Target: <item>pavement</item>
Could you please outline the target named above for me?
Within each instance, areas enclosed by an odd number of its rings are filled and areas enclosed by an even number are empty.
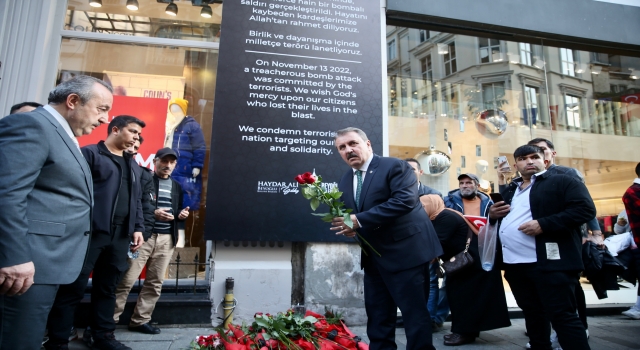
[[[633,320],[621,315],[614,316],[588,317],[590,336],[589,342],[592,350],[631,349],[640,349],[640,320]],[[183,350],[190,349],[189,344],[199,335],[207,335],[213,332],[212,326],[204,325],[193,325],[187,326],[181,325],[179,326],[160,326],[162,333],[157,335],[147,335],[128,331],[126,327],[119,327],[116,331],[116,338],[135,350]],[[523,349],[528,340],[524,333],[525,327],[523,319],[511,319],[513,326],[486,332],[482,332],[476,342],[459,347],[449,347],[443,345],[443,335],[450,333],[451,322],[446,322],[441,330],[433,334],[433,343],[437,349],[451,349],[462,348],[466,350],[479,349]],[[396,339],[399,350],[406,350],[406,340],[404,328],[397,328]],[[365,326],[349,327],[354,333],[362,337],[365,342],[369,343]],[[88,349],[81,340],[74,340],[69,345],[69,350],[84,350]],[[83,330],[79,328],[78,333],[81,339]]]

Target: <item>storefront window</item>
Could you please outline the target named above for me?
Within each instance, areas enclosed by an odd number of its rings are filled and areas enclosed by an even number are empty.
[[[580,171],[593,198],[605,233],[611,233],[616,217],[624,208],[620,197],[635,178],[634,168],[638,162],[637,151],[640,147],[640,57],[622,56],[614,53],[581,51],[570,47],[551,47],[535,41],[525,43],[441,32],[431,32],[430,40],[422,41],[420,29],[390,27],[387,33],[387,42],[392,42],[408,32],[409,43],[387,67],[389,78],[389,155],[401,158],[416,157],[432,147],[450,156],[452,166],[442,175],[424,175],[421,181],[445,194],[458,187],[457,176],[462,173],[476,173],[481,179],[489,181],[489,190],[498,191],[498,180],[495,168],[498,156],[504,155],[513,163],[512,154],[516,147],[538,137],[552,140],[557,151],[556,164],[572,167]],[[414,103],[397,103],[396,90],[404,99],[406,86],[413,87]],[[486,173],[480,165],[486,163],[490,165]]]
[[[144,141],[136,158],[139,164],[153,169],[153,154],[162,147],[172,147],[179,155],[180,161],[171,176],[182,185],[184,199],[182,207],[190,206],[190,215],[181,229],[184,249],[180,250],[182,262],[194,262],[196,253],[201,262],[206,261],[204,234],[204,228],[209,154],[218,54],[216,49],[206,49],[111,42],[80,39],[62,38],[58,77],[58,83],[79,74],[94,76],[111,84],[114,89],[114,103],[110,118],[123,114],[136,116],[146,122],[147,126],[141,131]],[[107,126],[101,126],[90,135],[79,139],[83,146],[106,139]],[[169,112],[169,102],[179,100],[186,109],[184,116]],[[198,168],[198,174],[194,175],[194,168]],[[193,266],[188,270],[193,276]]]
[[[168,14],[168,8],[169,4],[152,0],[138,0],[138,10],[132,10],[127,7],[124,1],[103,1],[101,7],[91,7],[87,0],[69,0],[64,26],[65,30],[85,32],[103,33],[115,35],[165,38],[211,42],[219,42],[222,4],[202,5],[200,1],[176,1],[177,11],[175,15]]]

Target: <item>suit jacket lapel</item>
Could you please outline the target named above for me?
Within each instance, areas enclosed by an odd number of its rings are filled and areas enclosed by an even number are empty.
[[[374,154],[372,159],[367,170],[367,173],[364,179],[360,196],[360,203],[358,203],[358,211],[362,211],[364,200],[366,197],[367,192],[373,179],[376,174],[379,163],[379,156]]]
[[[56,130],[60,137],[76,160],[80,166],[84,174],[86,184],[89,192],[93,199],[93,188],[92,183],[91,172],[89,168],[86,160],[76,145],[71,139],[65,130],[59,124],[57,120],[50,113],[43,109],[37,109],[41,114],[46,117],[49,122],[56,127]]]

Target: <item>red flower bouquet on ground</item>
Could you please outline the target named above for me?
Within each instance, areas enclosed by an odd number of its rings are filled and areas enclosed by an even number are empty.
[[[190,350],[279,350],[291,349],[298,350],[368,350],[368,345],[361,342],[360,338],[354,335],[339,318],[330,317],[331,313],[327,312],[327,317],[309,311],[303,316],[295,314],[291,309],[284,313],[279,313],[274,316],[269,314],[255,313],[254,322],[249,326],[245,325],[239,326],[229,324],[229,330],[217,329],[217,333],[210,335],[197,337],[191,344]]]
[[[313,211],[317,209],[320,204],[326,204],[330,211],[327,213],[313,213],[311,215],[320,216],[323,221],[328,222],[332,222],[333,218],[341,216],[344,220],[344,224],[351,228],[354,226],[350,214],[352,210],[344,208],[344,202],[339,200],[343,193],[338,190],[337,186],[332,186],[328,189],[322,187],[322,177],[314,173],[306,172],[294,178],[300,185],[302,189],[301,193],[306,199],[310,200],[310,204]],[[379,256],[381,256],[379,252],[365,239],[356,231],[356,237],[352,237],[359,244],[364,254],[368,255],[367,251],[363,248],[361,242],[368,246],[371,250]]]

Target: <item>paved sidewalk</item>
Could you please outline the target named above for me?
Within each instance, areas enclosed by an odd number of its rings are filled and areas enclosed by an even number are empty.
[[[628,349],[640,349],[640,320],[634,320],[621,316],[602,316],[589,318],[590,341],[591,349],[595,350]],[[146,335],[129,331],[125,328],[118,328],[116,332],[116,338],[135,350],[182,350],[189,349],[189,344],[197,335],[212,334],[212,328],[202,325],[193,327],[161,326],[162,333],[158,335]],[[513,319],[511,327],[481,333],[480,337],[475,343],[466,345],[462,347],[448,347],[443,345],[443,336],[449,332],[451,324],[447,322],[442,330],[434,334],[433,340],[437,349],[449,349],[462,348],[466,350],[479,349],[491,350],[496,349],[523,349],[528,340],[524,333],[524,319]],[[405,350],[406,340],[403,328],[399,328],[397,332],[398,350]],[[352,331],[368,342],[365,327],[350,327]],[[70,350],[84,350],[88,349],[79,339],[70,343]],[[81,338],[83,330],[78,330]]]

